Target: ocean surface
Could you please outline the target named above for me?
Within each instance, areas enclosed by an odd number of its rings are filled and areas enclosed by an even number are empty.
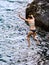
[[[27,4],[31,2],[30,0],[0,0],[0,65],[37,65],[37,61],[40,56],[39,54],[37,57],[37,51],[41,49],[40,48],[36,46],[36,42],[32,39],[31,40],[31,44],[30,48],[26,47],[28,46],[26,39],[27,34],[29,30],[29,26],[27,26],[27,24],[22,20],[18,17],[19,12],[21,14],[22,14],[23,17],[25,17],[25,11]]]

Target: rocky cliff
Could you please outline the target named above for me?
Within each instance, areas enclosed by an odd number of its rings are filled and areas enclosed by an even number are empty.
[[[38,26],[47,31],[49,31],[49,0],[34,0],[32,3],[27,5],[26,12],[26,19],[28,15],[29,14],[33,14],[35,18],[36,22],[36,26]]]

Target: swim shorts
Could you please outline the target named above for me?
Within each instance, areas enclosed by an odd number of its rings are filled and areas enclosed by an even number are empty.
[[[36,28],[35,30],[31,30],[32,32],[36,32]]]

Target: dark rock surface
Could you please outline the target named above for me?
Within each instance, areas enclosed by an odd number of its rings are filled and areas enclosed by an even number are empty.
[[[47,31],[49,31],[49,0],[34,0],[30,5],[29,3],[26,9],[26,19],[28,16],[28,14],[33,14],[36,20],[36,26],[38,26]]]

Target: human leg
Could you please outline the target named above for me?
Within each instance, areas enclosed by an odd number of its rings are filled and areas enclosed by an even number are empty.
[[[37,33],[35,32],[33,32],[33,37],[36,41],[37,40],[36,37]]]
[[[35,41],[36,39],[37,44],[41,44],[40,43],[36,36],[38,34],[35,32],[33,32],[33,37]]]
[[[30,31],[27,36],[28,46],[29,48],[30,46],[30,37],[33,33],[34,32]]]

